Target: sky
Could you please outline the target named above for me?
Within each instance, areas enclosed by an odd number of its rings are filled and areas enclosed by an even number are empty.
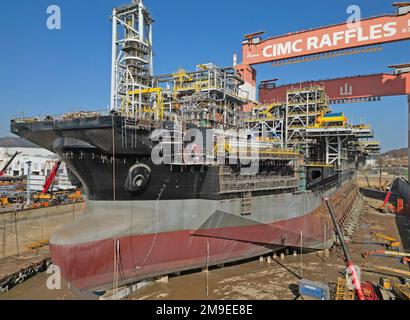
[[[9,136],[9,122],[11,118],[22,115],[27,116],[50,114],[55,115],[77,110],[106,110],[109,104],[110,87],[111,33],[110,17],[112,9],[131,0],[20,0],[16,1],[1,1],[2,17],[0,21],[0,136]],[[211,0],[203,1],[181,0],[144,0],[154,19],[154,64],[155,74],[174,72],[182,67],[192,71],[197,64],[211,62],[222,67],[231,66],[233,53],[237,53],[240,57],[243,35],[264,29],[267,37],[344,22],[348,19],[347,6],[354,4],[360,7],[363,18],[395,12],[391,4],[395,1],[375,0],[339,0],[335,1],[321,0],[302,1],[266,0]],[[410,41],[383,45],[383,51],[371,54],[362,54],[293,65],[274,67],[270,64],[257,66],[258,80],[278,78],[280,84],[364,74],[391,72],[387,65],[409,62]],[[345,112],[350,120],[356,122],[363,121],[372,125],[384,151],[407,146],[408,113],[406,96],[383,98],[381,102],[333,106],[333,110]],[[48,18],[47,9],[50,5],[60,5],[62,26],[61,30],[49,30],[46,23]]]

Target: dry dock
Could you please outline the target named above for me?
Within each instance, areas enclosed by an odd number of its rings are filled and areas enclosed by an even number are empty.
[[[152,282],[127,298],[134,300],[159,300],[212,299],[287,300],[302,299],[298,294],[298,281],[302,278],[329,284],[334,290],[338,278],[345,268],[340,248],[336,245],[327,255],[323,252],[313,252],[294,255],[291,249],[282,261],[279,252],[275,258],[269,259],[265,256],[264,261],[254,260],[238,264],[226,265],[222,268],[211,269],[208,273],[199,271],[170,277],[168,282]],[[402,264],[398,258],[389,258],[377,256],[372,256],[366,259],[362,257],[362,252],[371,250],[382,249],[381,242],[374,237],[374,233],[383,233],[400,240],[402,251],[410,251],[410,219],[389,214],[383,214],[375,210],[380,206],[381,201],[365,198],[358,226],[351,238],[349,245],[355,264],[362,267],[362,280],[377,284],[381,276],[398,283],[397,275],[376,271],[373,266],[385,266],[409,272],[408,266]],[[97,299],[97,297],[87,292],[80,292],[69,287],[68,283],[62,282],[62,290],[48,290],[46,284],[49,274],[41,273],[7,292],[0,294],[0,299],[51,299],[68,300]]]
[[[84,203],[79,202],[66,205],[35,209],[0,213],[0,292],[5,291],[15,286],[18,286],[26,280],[39,272],[45,271],[50,263],[50,256],[48,246],[48,239],[54,232],[66,224],[76,219],[83,211],[84,207]]]

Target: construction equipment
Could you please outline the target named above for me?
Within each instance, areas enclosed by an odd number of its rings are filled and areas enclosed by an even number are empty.
[[[400,242],[396,240],[396,239],[386,235],[380,233],[376,233],[375,236],[376,237],[387,241],[387,243],[384,243],[384,246],[389,250],[397,250],[397,252],[400,248]]]
[[[361,284],[361,285],[365,299],[365,300],[369,300],[373,301],[375,300],[379,300],[379,298],[375,289],[375,288],[371,282],[367,281]]]
[[[410,253],[399,252],[397,251],[379,250],[376,250],[372,251],[367,251],[362,253],[363,258],[367,258],[372,255],[383,255],[387,256],[406,257],[410,257]]]
[[[10,165],[14,160],[17,156],[18,155],[22,153],[20,152],[15,152],[15,153],[5,165],[0,172],[0,177],[5,175],[6,171]]]
[[[395,209],[395,213],[400,214],[404,214],[404,200],[402,199],[398,199],[397,202],[397,207]]]
[[[390,279],[385,278],[381,277],[379,283],[380,287],[386,290],[390,290],[392,289],[392,285]]]
[[[74,192],[68,195],[68,199],[72,201],[78,201],[82,199],[82,194],[80,189],[79,189]]]
[[[338,280],[336,292],[336,300],[354,300],[355,298],[355,296],[354,291],[349,289],[346,284],[346,279],[342,277],[339,277]]]
[[[385,208],[389,201],[392,194],[391,189],[390,187],[387,187],[387,193],[383,203],[379,208],[380,209],[381,209]]]
[[[9,201],[7,196],[3,195],[1,195],[0,198],[0,205],[5,206],[9,204]]]
[[[393,287],[393,291],[395,295],[399,298],[403,300],[410,300],[410,287],[407,283],[407,285],[399,284],[395,284]]]
[[[299,293],[300,295],[320,300],[330,300],[330,293],[329,286],[318,282],[314,282],[304,279],[303,279],[299,281]]]
[[[397,206],[391,205],[388,206],[387,209],[390,212],[396,214],[403,214],[404,212],[404,203],[403,199],[397,199]],[[387,193],[384,201],[382,205],[378,208],[379,210],[384,209],[385,209],[389,202],[392,194],[391,189],[395,179],[393,179],[393,180],[387,188]]]
[[[33,205],[34,208],[47,207],[51,206],[55,201],[52,195],[50,194],[49,194],[38,193],[33,195],[32,199],[35,203]]]
[[[42,240],[35,242],[29,245],[28,247],[28,251],[32,253],[36,253],[42,248],[48,245],[49,243],[49,241],[47,240]]]
[[[51,171],[49,176],[47,177],[45,182],[43,186],[43,190],[42,192],[43,194],[47,194],[57,174],[59,168],[62,162],[62,160],[58,160],[60,161],[57,161]]]
[[[335,214],[329,198],[324,198],[325,201],[333,222],[335,231],[341,245],[344,254],[345,260],[347,266],[347,270],[351,275],[353,280],[352,282],[355,287],[355,290],[359,300],[366,300],[365,296],[362,289],[361,284],[359,279],[348,248],[344,240],[344,237],[339,225]]]

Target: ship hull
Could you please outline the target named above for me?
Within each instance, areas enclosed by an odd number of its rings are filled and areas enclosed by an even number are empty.
[[[234,200],[218,201],[205,201],[189,200],[123,203],[115,202],[88,202],[86,214],[73,224],[63,229],[50,239],[50,248],[53,262],[60,267],[63,277],[75,287],[95,291],[104,291],[113,288],[114,279],[119,278],[119,285],[124,285],[157,276],[241,260],[258,256],[286,247],[313,249],[329,248],[334,243],[334,234],[331,222],[321,198],[326,195],[331,196],[340,220],[348,211],[357,193],[357,188],[349,182],[324,192],[310,192],[299,194],[285,194],[253,198],[255,211],[250,217],[243,217],[235,213],[238,201]]]

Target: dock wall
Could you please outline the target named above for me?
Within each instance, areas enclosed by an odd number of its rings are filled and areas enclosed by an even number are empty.
[[[0,259],[8,257],[22,254],[28,250],[28,246],[36,242],[46,240],[58,229],[71,222],[80,214],[84,211],[84,203],[75,203],[73,204],[44,208],[34,209],[4,213],[0,214]]]

